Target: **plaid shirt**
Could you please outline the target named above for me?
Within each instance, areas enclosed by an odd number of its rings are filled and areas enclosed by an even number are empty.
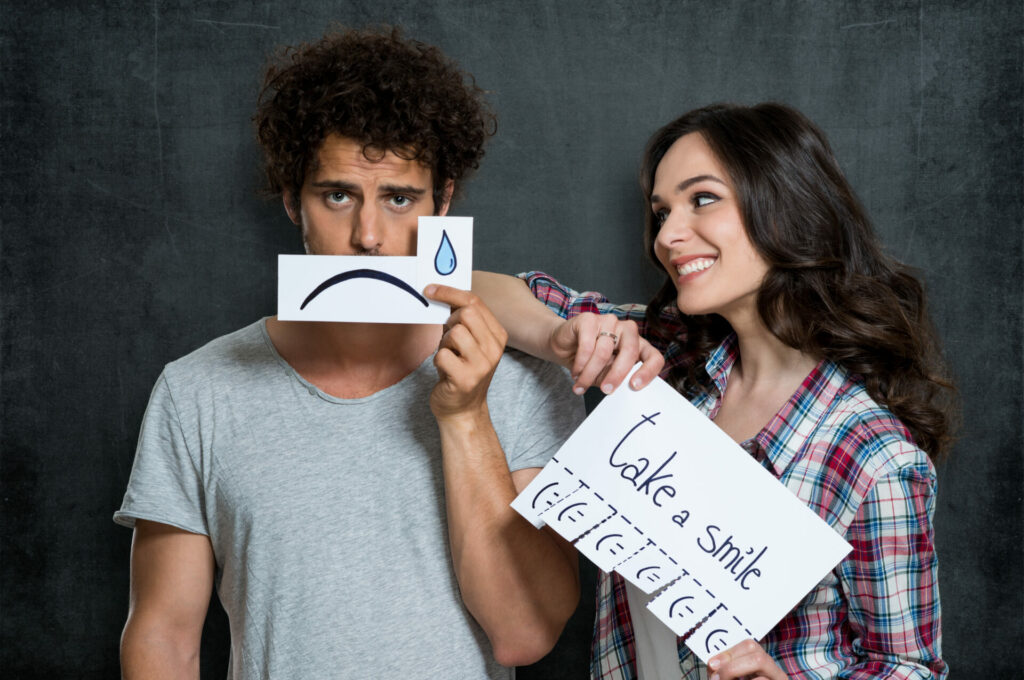
[[[834,362],[822,360],[788,402],[754,438],[742,443],[764,466],[852,545],[853,550],[761,642],[767,652],[792,678],[944,678],[948,672],[941,655],[940,608],[932,524],[936,480],[934,469],[926,454],[912,443],[909,432],[889,411],[874,402],[863,387]],[[619,575],[600,573],[591,667],[592,679],[631,680],[637,678],[634,639],[624,582]],[[536,297],[566,319],[584,312],[609,313],[635,321],[645,336],[644,305],[614,306],[598,293],[577,293],[540,272],[522,274]],[[712,384],[692,402],[709,417],[715,417],[739,351],[733,335],[709,355],[705,365]],[[675,341],[657,348],[666,355],[665,372],[686,359],[680,342],[686,333],[680,316],[669,310],[663,318],[674,326]],[[680,679],[707,679],[707,668],[679,642]]]

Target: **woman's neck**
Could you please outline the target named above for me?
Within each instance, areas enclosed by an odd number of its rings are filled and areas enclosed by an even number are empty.
[[[738,358],[731,370],[723,398],[715,417],[715,422],[736,441],[741,442],[754,436],[770,422],[772,418],[786,403],[817,364],[818,358],[786,345],[767,329],[758,315],[741,320],[729,319],[737,336]]]
[[[770,331],[764,323],[756,309],[752,308],[741,315],[733,315],[727,319],[736,335],[739,360],[733,370],[739,369],[744,383],[751,388],[766,384],[777,384],[788,379],[797,378],[802,381],[818,362],[819,358],[787,345]]]

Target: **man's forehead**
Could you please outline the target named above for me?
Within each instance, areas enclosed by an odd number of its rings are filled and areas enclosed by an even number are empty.
[[[332,133],[322,142],[315,155],[310,174],[319,174],[326,172],[383,173],[425,177],[426,181],[430,181],[432,172],[430,166],[414,159],[414,153],[403,149],[391,150],[369,145],[356,139]]]

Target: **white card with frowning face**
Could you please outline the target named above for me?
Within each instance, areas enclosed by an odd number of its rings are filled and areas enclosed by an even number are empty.
[[[419,217],[416,256],[278,255],[278,319],[288,321],[313,321],[436,324],[444,323],[450,314],[450,306],[426,299],[421,293],[428,284],[436,283],[468,290],[472,285],[472,217]]]

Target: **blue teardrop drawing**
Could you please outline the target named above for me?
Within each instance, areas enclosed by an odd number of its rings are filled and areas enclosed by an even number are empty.
[[[442,238],[434,259],[435,270],[443,276],[449,275],[455,271],[457,262],[456,254],[448,237],[446,231],[442,230]]]

